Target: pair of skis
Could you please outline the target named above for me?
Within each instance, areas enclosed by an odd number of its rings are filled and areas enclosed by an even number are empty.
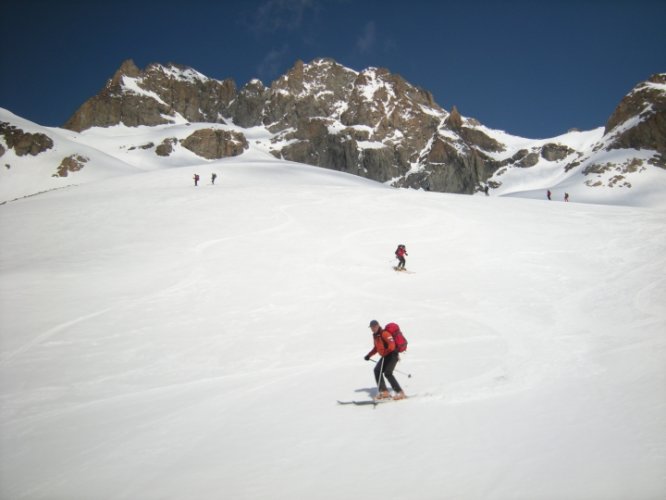
[[[356,400],[342,401],[338,400],[337,403],[342,405],[366,406],[371,405],[375,407],[382,404],[393,402],[401,401],[403,399],[384,398],[386,399],[382,399],[374,400],[376,399],[368,400]],[[402,398],[405,399],[410,399],[408,398]]]

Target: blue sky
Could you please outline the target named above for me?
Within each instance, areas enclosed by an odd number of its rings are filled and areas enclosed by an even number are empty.
[[[384,67],[432,93],[437,103],[449,111],[454,104],[464,116],[475,117],[487,126],[530,138],[552,137],[575,127],[584,130],[603,126],[623,96],[637,83],[658,72],[666,72],[666,0],[459,1],[330,0],[148,1],[45,1],[23,0],[3,5],[0,28],[3,49],[0,54],[0,106],[42,125],[61,126],[84,101],[97,93],[125,59],[133,59],[141,69],[151,62],[184,64],[216,79],[233,78],[239,88],[255,76],[268,85],[300,59],[307,62],[317,57],[330,57],[357,71],[371,66]]]

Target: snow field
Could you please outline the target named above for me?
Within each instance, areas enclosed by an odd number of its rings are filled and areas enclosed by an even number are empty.
[[[124,176],[54,191],[1,206],[0,333],[0,498],[240,498],[462,499],[657,498],[666,491],[666,415],[664,210],[658,209],[569,204],[520,199],[454,196],[394,189],[339,173],[253,156]],[[374,393],[373,365],[362,358],[371,347],[369,320],[398,321],[411,344],[398,367],[397,378],[413,398],[372,408],[336,405],[336,400],[363,399]],[[406,243],[408,275],[391,270],[396,244]],[[203,177],[199,188],[192,185],[194,171]],[[219,174],[216,186],[208,184],[212,170]]]

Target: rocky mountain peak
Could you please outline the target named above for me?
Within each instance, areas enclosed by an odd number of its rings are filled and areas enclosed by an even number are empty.
[[[446,125],[452,130],[460,130],[463,125],[462,117],[459,112],[456,106],[454,105],[446,121]]]
[[[395,185],[449,192],[471,193],[487,185],[500,185],[494,173],[512,168],[531,168],[541,161],[562,162],[563,168],[575,168],[587,159],[575,156],[577,152],[565,145],[554,142],[517,150],[499,142],[498,137],[475,120],[463,117],[455,106],[448,112],[438,105],[429,91],[413,85],[388,69],[372,67],[357,72],[328,58],[319,58],[306,63],[300,60],[268,86],[255,78],[238,90],[233,80],[214,80],[191,68],[174,64],[152,64],[141,70],[130,60],[125,61],[99,94],[85,102],[64,127],[79,131],[94,126],[107,126],[122,123],[128,126],[191,122],[230,123],[245,128],[264,125],[273,135],[271,152],[278,157],[317,166],[344,171]],[[607,123],[605,140],[596,148],[640,148],[660,151],[666,158],[666,74],[658,74],[638,86],[624,98]],[[211,130],[190,141],[199,151],[206,151],[206,158],[225,152],[238,153],[242,138],[222,135]],[[159,152],[169,155],[169,148],[165,145]]]
[[[201,121],[215,123],[223,122],[221,110],[226,109],[237,93],[233,80],[220,81],[208,78],[191,68],[173,64],[163,65],[154,63],[141,70],[130,60],[125,60],[99,94],[84,103],[65,124],[64,128],[81,131],[94,126],[105,127],[122,123],[129,126],[170,124],[179,121]]]
[[[346,99],[351,89],[351,84],[358,73],[337,63],[331,59],[315,59],[310,63],[306,64],[298,60],[293,67],[284,75],[273,82],[270,89],[275,93],[281,93],[286,92],[296,99],[321,98],[332,96],[336,99]]]
[[[111,79],[107,84],[107,87],[113,87],[121,84],[124,76],[135,78],[141,76],[141,70],[137,67],[132,59],[129,59],[124,61]]]
[[[304,64],[302,60],[297,60],[292,68],[286,73],[274,82],[271,88],[280,89],[295,95],[301,94],[303,90]]]
[[[606,124],[605,133],[611,136],[611,148],[654,149],[666,157],[666,73],[652,75],[647,81],[639,84],[628,94],[622,100]]]

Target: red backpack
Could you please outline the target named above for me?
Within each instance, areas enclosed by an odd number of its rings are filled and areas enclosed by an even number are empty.
[[[399,327],[396,323],[388,323],[383,329],[387,331],[392,335],[395,342],[396,348],[398,352],[402,352],[406,351],[408,343],[406,339],[401,331]]]

